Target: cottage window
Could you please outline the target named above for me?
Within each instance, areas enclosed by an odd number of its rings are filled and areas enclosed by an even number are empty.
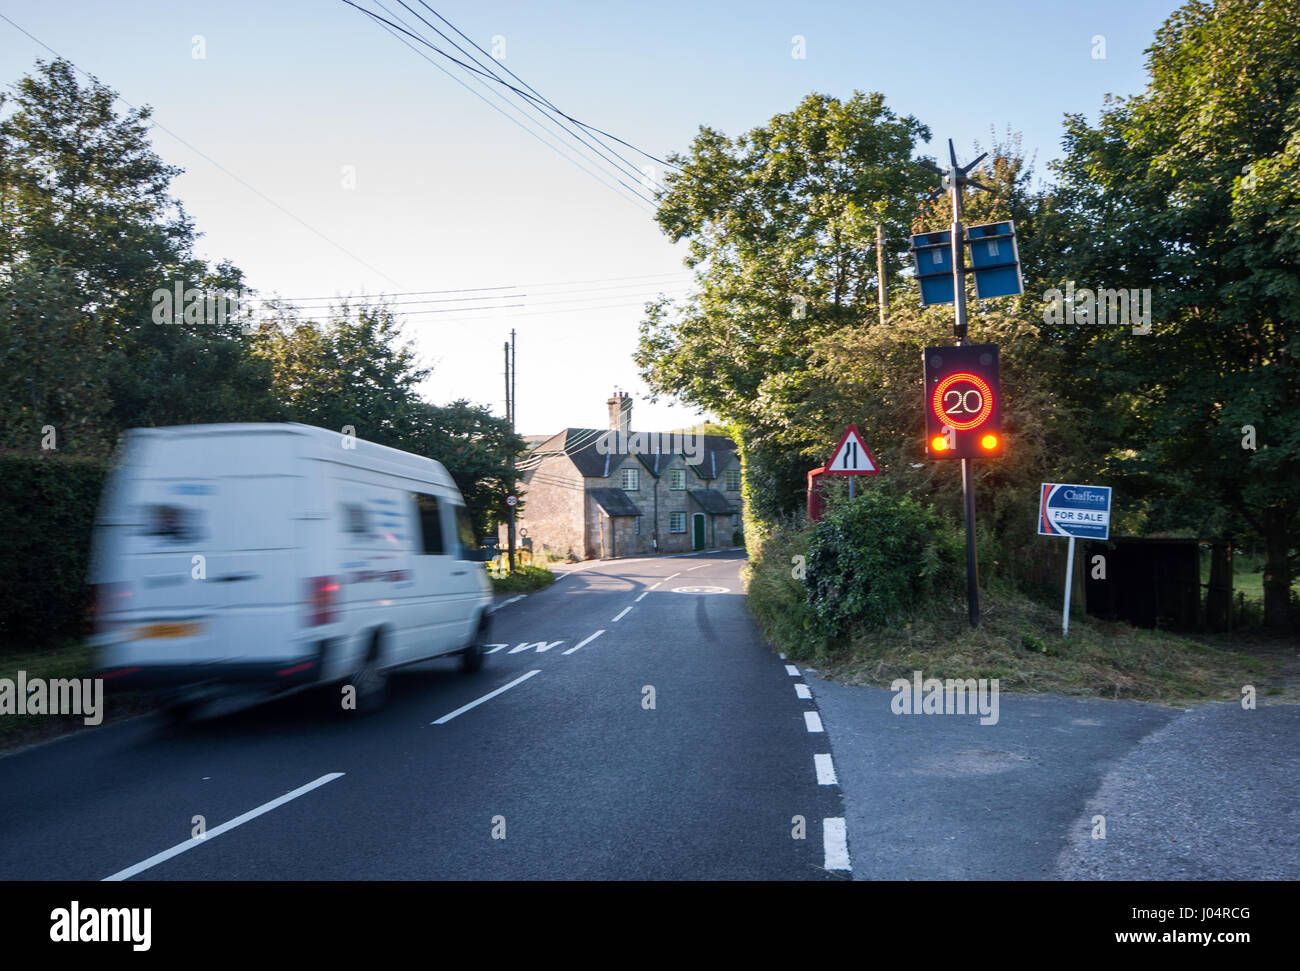
[[[621,471],[621,488],[626,491],[639,491],[639,470],[635,468],[626,468]]]
[[[686,486],[686,471],[683,469],[674,469],[670,471],[670,490],[685,490]],[[686,528],[683,526],[682,531]]]
[[[739,491],[741,487],[741,474],[739,469],[727,470],[726,477],[726,491]]]
[[[681,511],[670,513],[670,533],[686,533],[686,513]]]

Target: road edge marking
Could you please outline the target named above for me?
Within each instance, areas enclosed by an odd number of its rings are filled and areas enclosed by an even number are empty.
[[[438,725],[443,724],[487,701],[539,673],[541,669],[534,669],[511,682],[496,689],[481,697],[430,723],[432,725]]]

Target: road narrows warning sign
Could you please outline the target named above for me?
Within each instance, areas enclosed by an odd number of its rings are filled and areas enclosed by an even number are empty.
[[[825,468],[826,474],[855,475],[880,475],[879,465],[854,425],[850,425],[844,433],[839,444]]]

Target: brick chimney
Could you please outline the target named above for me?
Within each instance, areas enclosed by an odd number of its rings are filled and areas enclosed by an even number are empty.
[[[607,402],[609,415],[609,429],[619,431],[626,435],[630,432],[630,421],[632,402],[628,393],[616,390]]]

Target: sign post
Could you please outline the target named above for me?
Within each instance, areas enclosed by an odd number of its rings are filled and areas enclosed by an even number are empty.
[[[951,164],[945,171],[928,162],[920,163],[942,177],[942,187],[951,197],[952,221],[949,230],[912,236],[922,306],[954,302],[954,335],[958,349],[967,348],[968,328],[964,274],[974,273],[977,299],[1013,295],[1023,292],[1013,222],[1009,221],[971,227],[968,240],[962,226],[962,190],[967,184],[989,192],[989,188],[968,175],[987,156],[986,152],[965,166],[958,164],[951,139],[948,144]],[[968,619],[973,628],[979,625],[978,583],[975,538],[975,512],[972,456],[986,454],[965,449],[959,454],[943,456],[941,448],[939,457],[960,458],[966,537]],[[977,379],[954,389],[967,404],[980,396],[996,406],[998,393],[985,393]],[[980,433],[980,442],[990,458],[1002,454],[1000,429]],[[971,246],[972,266],[965,266],[965,246]],[[941,415],[952,434],[958,426]],[[975,424],[982,424],[988,417],[987,413]],[[926,349],[927,361],[933,349]]]
[[[1104,540],[1109,539],[1109,523],[1111,496],[1111,488],[1071,484],[1043,483],[1040,490],[1040,505],[1038,517],[1038,531],[1040,535],[1067,536],[1069,540],[1065,581],[1063,615],[1063,636],[1068,637],[1069,615],[1072,586],[1075,541],[1077,537]]]
[[[509,511],[508,540],[508,560],[510,573],[515,572],[515,526],[516,520],[515,516],[516,506],[518,501],[517,497],[513,495],[509,495],[506,500]]]

